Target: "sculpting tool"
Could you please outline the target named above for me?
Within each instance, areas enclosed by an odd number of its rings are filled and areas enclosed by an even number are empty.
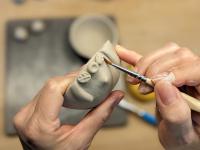
[[[131,71],[116,64],[115,64],[108,60],[109,59],[104,58],[104,61],[108,64],[124,72],[133,77],[138,79],[143,82],[146,83],[152,87],[154,86],[154,85],[151,79],[148,78],[134,71]]]
[[[113,63],[109,60],[105,58],[104,57],[104,61],[108,64],[118,69],[118,70],[122,70],[121,71],[128,74],[133,77],[138,79],[143,82],[152,87],[154,87],[154,81],[153,83],[152,79],[146,77],[134,71],[131,71],[118,65]],[[186,94],[182,92],[181,93],[181,94],[188,104],[190,108],[191,109],[197,112],[200,112],[200,101],[197,99]]]
[[[140,108],[132,103],[129,102],[124,99],[122,99],[118,105],[120,106],[118,107],[122,107],[121,108],[131,112],[135,114],[141,118],[148,123],[154,126],[158,125],[157,124],[157,120],[155,116],[151,114]]]

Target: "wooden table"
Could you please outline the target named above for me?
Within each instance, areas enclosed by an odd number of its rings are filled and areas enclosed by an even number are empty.
[[[117,19],[121,37],[121,42],[124,46],[137,51],[143,54],[149,53],[151,51],[158,48],[168,42],[175,41],[179,44],[190,48],[197,52],[200,47],[199,43],[200,39],[199,28],[200,30],[200,8],[199,10],[200,1],[196,0],[182,1],[184,0],[151,0],[153,1],[145,0],[76,0],[28,0],[22,5],[15,5],[9,0],[1,0],[0,3],[0,66],[0,92],[1,90],[0,99],[0,149],[22,149],[17,137],[7,137],[4,133],[3,129],[4,105],[4,80],[6,76],[4,72],[5,59],[4,54],[5,56],[5,25],[6,21],[19,18],[58,17],[62,17],[78,15],[88,13],[102,13],[114,15]],[[127,126],[123,127],[104,129],[99,132],[95,138],[90,149],[100,150],[104,149],[113,150],[119,150],[123,149],[130,150],[135,149],[139,150],[150,149],[162,149],[157,137],[157,129],[145,123],[133,115],[129,115],[128,124]],[[142,107],[153,113],[155,105],[152,103],[145,104],[137,103]]]

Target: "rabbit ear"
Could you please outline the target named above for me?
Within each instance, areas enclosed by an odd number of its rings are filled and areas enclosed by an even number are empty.
[[[110,60],[114,63],[120,65],[120,60],[117,54],[117,53],[114,48],[111,42],[109,41],[107,41],[99,51],[100,52],[104,54],[105,56],[109,58],[109,60]]]
[[[113,46],[110,41],[107,41],[103,46],[101,50],[98,52],[101,52],[104,56],[106,58],[112,62],[118,65],[122,64],[121,63],[121,62]],[[120,76],[120,72],[116,69],[111,66],[108,66],[111,72],[112,76],[112,83],[114,87],[115,85],[118,81]]]

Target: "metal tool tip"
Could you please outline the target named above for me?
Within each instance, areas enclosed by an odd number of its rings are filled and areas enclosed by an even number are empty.
[[[107,64],[112,65],[112,62],[104,57],[104,60]]]

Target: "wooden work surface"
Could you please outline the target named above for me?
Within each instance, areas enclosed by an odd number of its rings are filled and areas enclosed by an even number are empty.
[[[12,19],[25,18],[64,17],[78,15],[88,13],[102,13],[114,15],[117,19],[119,27],[122,45],[131,49],[133,49],[143,54],[148,53],[171,41],[175,41],[181,45],[186,46],[197,52],[200,47],[200,18],[200,1],[198,0],[139,0],[28,0],[24,5],[15,5],[9,0],[0,0],[0,73],[0,122],[0,149],[22,149],[17,137],[7,137],[4,133],[3,129],[4,105],[4,81],[5,77],[4,68],[5,56],[4,58],[5,50],[5,22]],[[151,149],[153,150],[162,149],[157,137],[157,129],[145,123],[133,115],[130,115],[127,126],[116,128],[102,129],[95,138],[90,149],[99,150],[105,149],[108,150],[119,150],[123,149],[130,150],[134,149],[139,150]],[[138,103],[142,107],[153,113],[155,107],[153,103],[144,104]]]

